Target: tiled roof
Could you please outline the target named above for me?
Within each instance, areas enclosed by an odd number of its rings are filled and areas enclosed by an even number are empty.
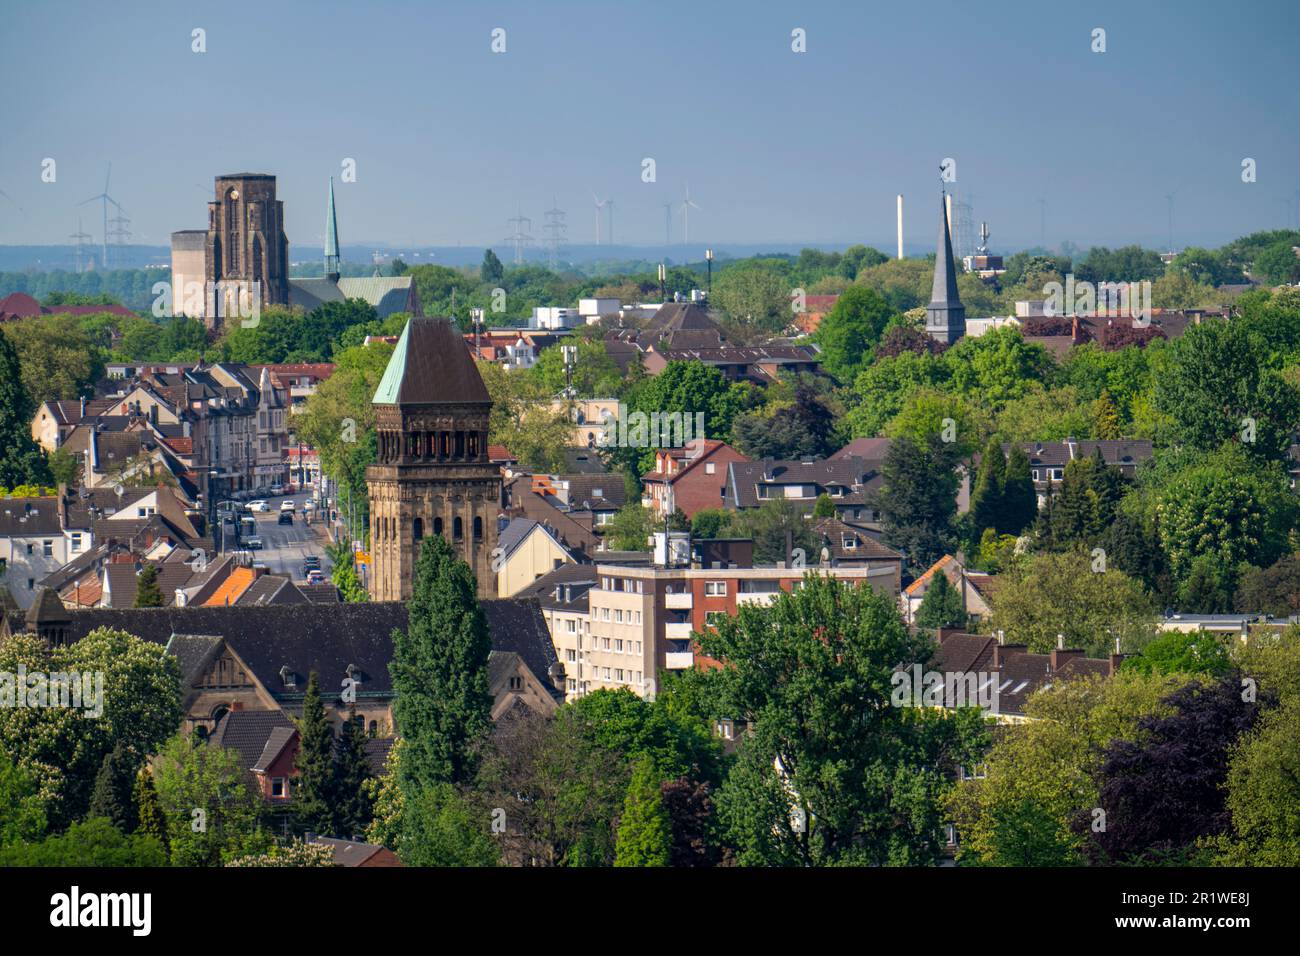
[[[290,719],[281,710],[263,711],[241,710],[228,712],[219,722],[210,739],[210,744],[234,751],[239,756],[240,766],[246,770],[252,770],[258,765],[274,732],[278,730],[291,735],[297,731]]]
[[[448,319],[419,317],[408,320],[372,400],[374,404],[489,403],[491,399],[460,334]]]
[[[0,536],[31,537],[43,535],[61,536],[62,528],[58,512],[58,499],[54,496],[40,498],[0,498]]]
[[[256,576],[252,568],[236,567],[212,595],[203,603],[207,606],[234,605],[240,596],[252,585]]]

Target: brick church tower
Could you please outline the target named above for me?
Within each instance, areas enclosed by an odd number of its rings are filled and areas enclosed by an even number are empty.
[[[427,535],[441,534],[475,573],[480,598],[496,597],[496,576],[491,568],[501,496],[500,469],[489,462],[487,443],[491,400],[458,329],[446,319],[417,317],[408,320],[373,399],[378,446],[377,463],[367,468],[370,515],[372,567],[370,591],[375,601],[407,600],[412,592],[412,578],[420,541]]]
[[[215,200],[209,203],[209,222],[204,245],[204,275],[210,283],[224,282],[229,286],[243,288],[243,283],[260,282],[261,305],[287,305],[289,298],[288,267],[288,244],[284,229],[283,202],[276,199],[276,177],[268,174],[241,173],[216,177]],[[223,306],[224,319],[217,316],[215,302],[209,301],[205,315],[209,328],[218,328],[236,314],[233,308]]]

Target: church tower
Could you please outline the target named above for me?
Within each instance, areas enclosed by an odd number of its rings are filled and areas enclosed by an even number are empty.
[[[941,194],[941,222],[936,253],[931,302],[926,307],[926,331],[932,338],[950,345],[962,337],[966,332],[965,309],[959,297],[945,197]]]
[[[204,245],[205,278],[211,283],[224,283],[226,289],[252,290],[254,282],[260,283],[260,305],[286,305],[288,301],[288,244],[283,225],[283,202],[276,199],[276,180],[274,175],[243,173],[216,177],[214,201],[209,203],[209,222]],[[222,305],[220,317],[211,286],[205,293],[208,300],[205,316],[209,328],[219,328],[238,312],[231,304]]]
[[[489,461],[487,444],[491,399],[458,329],[447,319],[416,317],[408,320],[373,399],[377,437],[377,463],[367,469],[370,516],[372,565],[371,594],[375,601],[407,600],[412,592],[413,571],[421,540],[428,535],[442,535],[476,575],[479,598],[496,597],[496,576],[491,568],[501,496],[500,469]]]
[[[330,177],[327,205],[326,227],[324,251],[324,275],[332,282],[337,283],[341,275],[341,258],[339,250],[337,220],[333,187],[333,179]]]

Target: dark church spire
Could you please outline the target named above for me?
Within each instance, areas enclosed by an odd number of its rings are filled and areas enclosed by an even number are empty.
[[[926,308],[926,331],[932,337],[951,345],[965,334],[965,309],[959,297],[946,205],[946,197],[941,189],[941,221],[937,246],[931,301]]]
[[[341,275],[337,223],[332,176],[329,185],[324,253],[324,273],[327,278],[337,283]]]

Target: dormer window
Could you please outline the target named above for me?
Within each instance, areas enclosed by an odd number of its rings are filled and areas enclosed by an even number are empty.
[[[279,671],[279,675],[283,685],[288,688],[296,687],[296,675],[286,663]]]

